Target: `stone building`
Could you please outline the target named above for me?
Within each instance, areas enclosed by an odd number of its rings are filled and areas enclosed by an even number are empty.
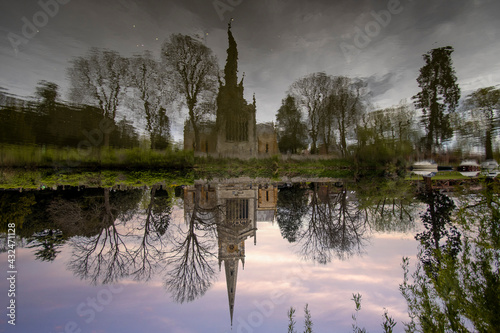
[[[279,151],[277,139],[277,134],[273,123],[262,123],[257,125],[257,130],[258,152],[258,156],[270,156],[274,155],[279,154]]]
[[[184,190],[184,214],[188,219],[195,210],[204,210],[208,223],[215,223],[217,235],[219,271],[224,263],[230,318],[232,324],[236,295],[237,279],[240,262],[243,269],[245,264],[245,241],[253,236],[255,246],[256,240],[257,222],[272,222],[275,218],[278,192],[277,187],[271,184],[259,184],[244,182],[228,183],[204,183],[187,186]]]
[[[223,80],[219,80],[219,89],[217,99],[216,121],[203,124],[200,133],[200,146],[194,154],[203,156],[249,158],[270,156],[278,153],[277,137],[272,124],[256,124],[256,103],[255,95],[251,104],[244,99],[243,77],[238,83],[238,66],[237,62],[238,56],[237,45],[231,31],[231,22],[228,27],[228,38],[229,42]],[[184,149],[193,149],[194,132],[188,123],[184,130]]]

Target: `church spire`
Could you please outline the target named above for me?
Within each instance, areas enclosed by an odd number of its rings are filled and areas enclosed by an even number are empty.
[[[233,315],[235,302],[236,288],[238,268],[239,258],[228,259],[224,260],[225,269],[226,277],[226,281],[228,296],[230,314],[231,326],[233,325]]]
[[[233,21],[232,17],[228,24],[228,35],[229,45],[227,51],[227,57],[226,64],[224,70],[225,85],[228,87],[233,87],[237,85],[237,74],[238,70],[237,65],[238,56],[237,45],[231,31],[231,22]]]

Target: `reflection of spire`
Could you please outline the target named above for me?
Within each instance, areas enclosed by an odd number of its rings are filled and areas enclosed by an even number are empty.
[[[235,300],[236,288],[237,281],[238,265],[238,259],[228,259],[224,261],[225,268],[226,280],[228,296],[230,315],[231,323],[231,327],[233,322],[233,316]]]

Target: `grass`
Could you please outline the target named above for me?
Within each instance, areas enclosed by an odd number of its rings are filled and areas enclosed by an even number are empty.
[[[20,168],[102,168],[106,169],[121,168],[127,169],[140,168],[153,168],[188,169],[193,167],[194,158],[191,152],[165,150],[167,151],[158,151],[147,149],[134,148],[130,149],[99,148],[89,149],[63,148],[49,146],[1,145],[0,156],[0,167]]]
[[[257,159],[252,159],[243,161],[238,159],[218,159],[207,157],[203,157],[195,158],[194,169],[196,178],[210,179],[217,178],[232,178],[244,176],[252,178],[263,177],[261,178],[280,179],[286,177],[290,178],[299,176],[306,177],[350,178],[354,175],[354,171],[350,168],[352,164],[347,160],[341,159],[336,159],[324,160],[326,159],[287,160],[281,159],[278,155],[271,158]]]
[[[0,189],[34,189],[53,188],[59,186],[76,186],[99,187],[111,187],[119,185],[139,187],[140,186],[149,186],[160,183],[179,185],[193,184],[194,180],[192,172],[186,173],[181,171],[163,170],[110,170],[92,171],[75,169],[73,170],[62,170],[44,169],[30,170],[8,169],[0,169]]]

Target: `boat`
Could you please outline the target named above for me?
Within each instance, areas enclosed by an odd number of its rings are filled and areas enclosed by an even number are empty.
[[[415,174],[420,175],[424,177],[432,177],[436,175],[438,171],[438,166],[435,162],[431,161],[420,161],[415,163],[414,163],[412,167],[412,172]]]
[[[481,164],[481,168],[483,172],[484,175],[489,178],[495,178],[499,173],[499,165],[497,161],[493,160],[487,160]]]
[[[458,166],[457,171],[462,175],[468,177],[474,177],[478,176],[481,170],[481,166],[474,160],[465,160]]]

